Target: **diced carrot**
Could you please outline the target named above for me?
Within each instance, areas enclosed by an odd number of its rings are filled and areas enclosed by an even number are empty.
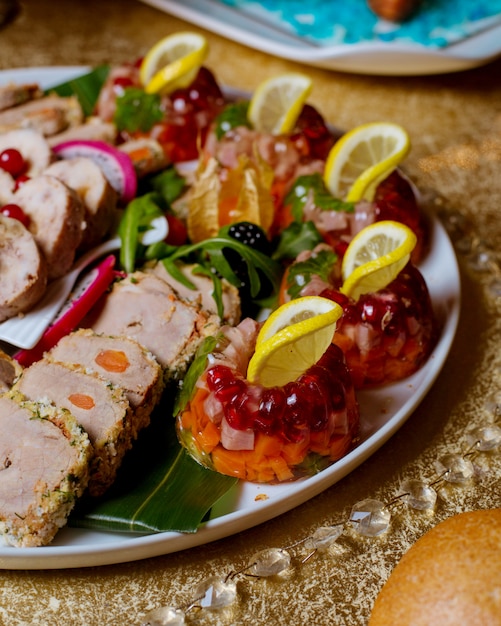
[[[309,438],[306,438],[303,442],[295,443],[290,442],[284,444],[283,448],[282,455],[288,465],[293,466],[301,463],[304,459],[306,455],[309,445]]]
[[[90,396],[86,394],[75,393],[68,396],[68,399],[71,404],[81,409],[89,410],[95,407],[95,403],[94,399]]]
[[[337,437],[331,439],[331,443],[330,452],[329,456],[331,460],[337,460],[343,457],[348,451],[352,443],[352,436],[349,434]]]
[[[278,456],[281,452],[284,444],[278,437],[271,436],[261,432],[257,432],[255,438],[254,453],[257,459],[261,459],[261,458]]]
[[[228,451],[219,444],[212,452],[211,456],[215,470],[223,474],[239,478],[244,480],[247,479],[247,474],[244,451],[239,451],[237,455],[234,451]]]
[[[271,467],[274,471],[276,476],[279,481],[283,481],[293,479],[294,475],[289,466],[283,457],[279,456],[275,457],[270,457],[269,462]]]
[[[213,449],[217,446],[220,440],[220,432],[218,427],[214,423],[209,420],[203,429],[197,433],[197,439],[202,451],[207,453],[211,453]]]
[[[126,371],[130,365],[130,363],[125,352],[116,350],[103,350],[96,356],[95,361],[98,365],[107,371],[121,373]]]

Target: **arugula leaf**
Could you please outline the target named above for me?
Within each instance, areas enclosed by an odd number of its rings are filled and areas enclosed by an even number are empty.
[[[333,251],[324,249],[315,254],[305,261],[293,263],[289,268],[287,278],[287,291],[292,298],[298,297],[301,290],[311,279],[312,275],[316,275],[326,282],[328,282],[334,265],[337,259],[337,255]]]
[[[180,175],[174,167],[170,167],[151,177],[148,182],[152,189],[159,193],[164,199],[169,206],[182,194],[186,186],[186,181],[184,177]]]
[[[192,395],[195,384],[202,374],[206,366],[207,356],[214,350],[222,335],[218,334],[219,335],[206,337],[197,349],[195,356],[187,371],[181,384],[174,403],[173,412],[174,416],[184,409]]]
[[[50,88],[45,91],[46,94],[55,93],[62,97],[67,97],[75,95],[79,101],[85,116],[90,116],[93,112],[101,89],[109,73],[110,69],[109,65],[102,65],[83,75]]]
[[[307,222],[293,222],[287,228],[282,231],[276,248],[272,258],[277,261],[291,259],[295,259],[299,253],[305,250],[311,250],[324,240],[313,222],[309,221]]]
[[[295,182],[285,199],[285,204],[291,205],[291,210],[294,220],[298,222],[302,221],[304,209],[309,194],[312,193],[315,206],[323,210],[329,210],[349,212],[354,212],[354,203],[350,202],[346,202],[334,197],[327,189],[322,177],[318,172],[313,174],[300,176]]]
[[[131,132],[141,131],[146,132],[151,129],[153,125],[163,119],[163,113],[161,109],[161,97],[157,94],[147,94],[144,90],[134,87],[129,87],[125,89],[123,94],[116,99],[116,109],[114,117],[114,121],[119,131],[125,130]]]
[[[247,116],[249,105],[249,101],[243,101],[228,105],[215,119],[215,130],[217,139],[220,140],[227,132],[236,127],[243,126],[250,128],[252,128]]]

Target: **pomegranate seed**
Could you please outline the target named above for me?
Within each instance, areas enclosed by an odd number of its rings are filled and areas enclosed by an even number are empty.
[[[23,174],[27,168],[27,164],[20,152],[13,148],[8,148],[0,153],[0,168],[6,171],[15,178]]]
[[[11,203],[4,206],[0,208],[0,212],[7,217],[15,219],[22,223],[28,229],[30,224],[30,219],[28,215],[16,204]]]

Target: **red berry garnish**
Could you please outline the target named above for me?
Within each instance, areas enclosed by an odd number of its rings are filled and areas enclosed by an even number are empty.
[[[13,148],[8,148],[0,153],[0,167],[16,178],[25,172],[27,168],[27,164],[20,152]]]
[[[166,218],[168,223],[169,229],[165,242],[170,245],[179,246],[183,245],[187,242],[188,236],[186,227],[182,220],[174,215],[170,214],[166,214]]]
[[[31,180],[29,176],[23,174],[23,175],[18,176],[15,180],[14,192],[15,191],[17,191],[22,185],[23,184],[29,180]]]
[[[30,219],[28,215],[18,205],[11,203],[4,206],[0,208],[0,212],[7,217],[15,219],[22,223],[27,229],[30,224]]]

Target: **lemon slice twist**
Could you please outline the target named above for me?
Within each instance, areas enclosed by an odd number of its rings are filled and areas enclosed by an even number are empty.
[[[142,84],[147,93],[170,93],[179,88],[187,87],[194,79],[208,52],[208,45],[205,37],[197,33],[189,32],[180,32],[166,37],[157,42],[148,52],[141,63],[139,75]]]
[[[256,131],[277,134],[289,133],[293,129],[312,88],[312,80],[307,76],[300,73],[287,73],[270,78],[259,85],[254,92],[249,105],[248,118]]]
[[[258,383],[266,387],[282,386],[297,379],[320,359],[332,342],[337,320],[342,314],[342,309],[337,303],[319,296],[305,296],[291,301],[281,306],[272,313],[263,325],[257,338],[255,352],[248,365],[247,378],[251,383]]]
[[[403,224],[395,221],[386,220],[374,223],[360,231],[351,241],[344,256],[341,269],[343,281],[341,292],[356,300],[364,293],[378,292],[392,282],[409,261],[411,253],[418,241],[413,231]]]
[[[328,189],[333,196],[351,202],[356,202],[364,199],[369,201],[373,200],[377,186],[395,169],[408,153],[410,149],[410,140],[406,131],[400,125],[384,122],[378,122],[361,125],[355,128],[341,137],[333,146],[328,156],[324,170],[324,181]]]

